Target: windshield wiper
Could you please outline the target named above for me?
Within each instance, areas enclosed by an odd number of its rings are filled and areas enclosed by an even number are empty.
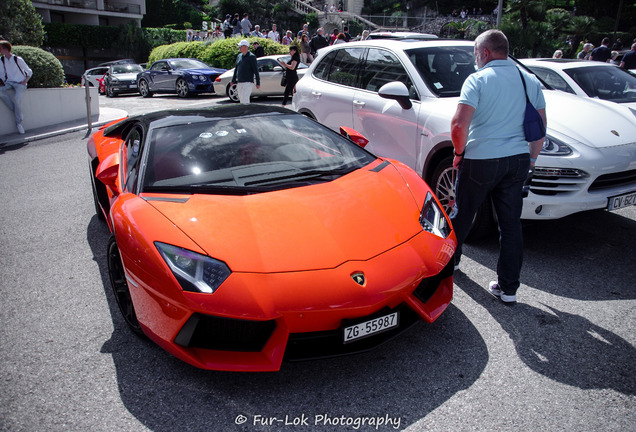
[[[244,182],[244,186],[270,184],[283,183],[291,181],[298,181],[307,180],[324,179],[328,181],[349,173],[355,170],[356,167],[347,166],[342,168],[325,170],[312,170],[297,172],[290,174],[273,177],[262,178]]]

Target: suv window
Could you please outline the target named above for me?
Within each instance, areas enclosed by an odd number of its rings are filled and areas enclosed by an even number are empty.
[[[385,84],[390,82],[397,81],[404,83],[409,90],[410,96],[413,99],[419,100],[417,92],[407,72],[397,57],[389,51],[377,48],[370,48],[367,55],[365,65],[360,75],[360,88],[376,92]]]
[[[456,97],[460,95],[462,85],[466,78],[476,70],[474,60],[473,47],[455,47],[445,47],[423,48],[408,50],[406,52],[412,62],[431,91],[441,97]]]
[[[558,73],[544,68],[532,67],[531,70],[544,81],[549,85],[555,89],[567,92],[574,94],[575,93],[567,83]]]
[[[330,68],[323,71],[322,78],[334,83],[352,87],[356,87],[358,73],[360,68],[361,62],[365,49],[363,48],[345,48],[336,51]],[[328,64],[330,59],[325,58],[324,63]]]

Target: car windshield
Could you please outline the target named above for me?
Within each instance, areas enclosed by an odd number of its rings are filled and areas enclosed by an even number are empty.
[[[211,67],[204,63],[198,60],[190,59],[179,59],[170,61],[170,63],[174,69],[208,69]]]
[[[621,103],[636,102],[636,76],[617,67],[604,67],[583,67],[566,69],[565,71],[583,90],[590,97]]]
[[[143,71],[143,70],[140,65],[132,64],[123,64],[121,65],[116,65],[112,67],[113,72],[114,74],[129,73],[138,73]]]
[[[437,95],[441,97],[456,97],[460,95],[462,84],[469,75],[476,71],[473,47],[469,46],[444,46],[438,47],[412,49],[406,50],[408,56],[429,88]]]
[[[334,180],[375,160],[374,156],[336,133],[304,116],[295,114],[266,114],[246,117],[222,118],[158,128],[152,131],[147,151],[142,192],[247,194],[300,186]]]

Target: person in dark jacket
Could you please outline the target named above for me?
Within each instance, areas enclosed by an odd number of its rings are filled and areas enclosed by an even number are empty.
[[[254,55],[258,58],[265,56],[265,52],[263,47],[260,45],[258,41],[254,41],[253,44],[253,51]]]
[[[291,58],[289,63],[281,62],[285,69],[286,75],[286,84],[283,99],[282,105],[285,106],[288,100],[293,94],[294,88],[299,79],[297,73],[297,69],[300,63],[300,57],[297,46],[291,45],[289,51]]]
[[[249,104],[252,90],[254,86],[254,81],[256,81],[256,88],[260,88],[260,79],[256,57],[254,54],[249,51],[249,42],[243,38],[238,44],[240,52],[237,57],[236,64],[232,80],[232,84],[236,84],[240,103]]]
[[[322,27],[317,29],[317,33],[310,41],[310,46],[312,54],[315,56],[318,50],[325,47],[331,45],[327,39],[324,35],[324,30]]]

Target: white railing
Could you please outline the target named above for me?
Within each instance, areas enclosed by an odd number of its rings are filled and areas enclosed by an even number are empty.
[[[342,12],[324,12],[301,0],[290,0],[296,11],[303,14],[314,13],[320,17],[324,17],[328,21],[335,21],[339,20],[352,21],[358,21],[373,30],[379,28],[380,26],[354,13],[344,11]]]

